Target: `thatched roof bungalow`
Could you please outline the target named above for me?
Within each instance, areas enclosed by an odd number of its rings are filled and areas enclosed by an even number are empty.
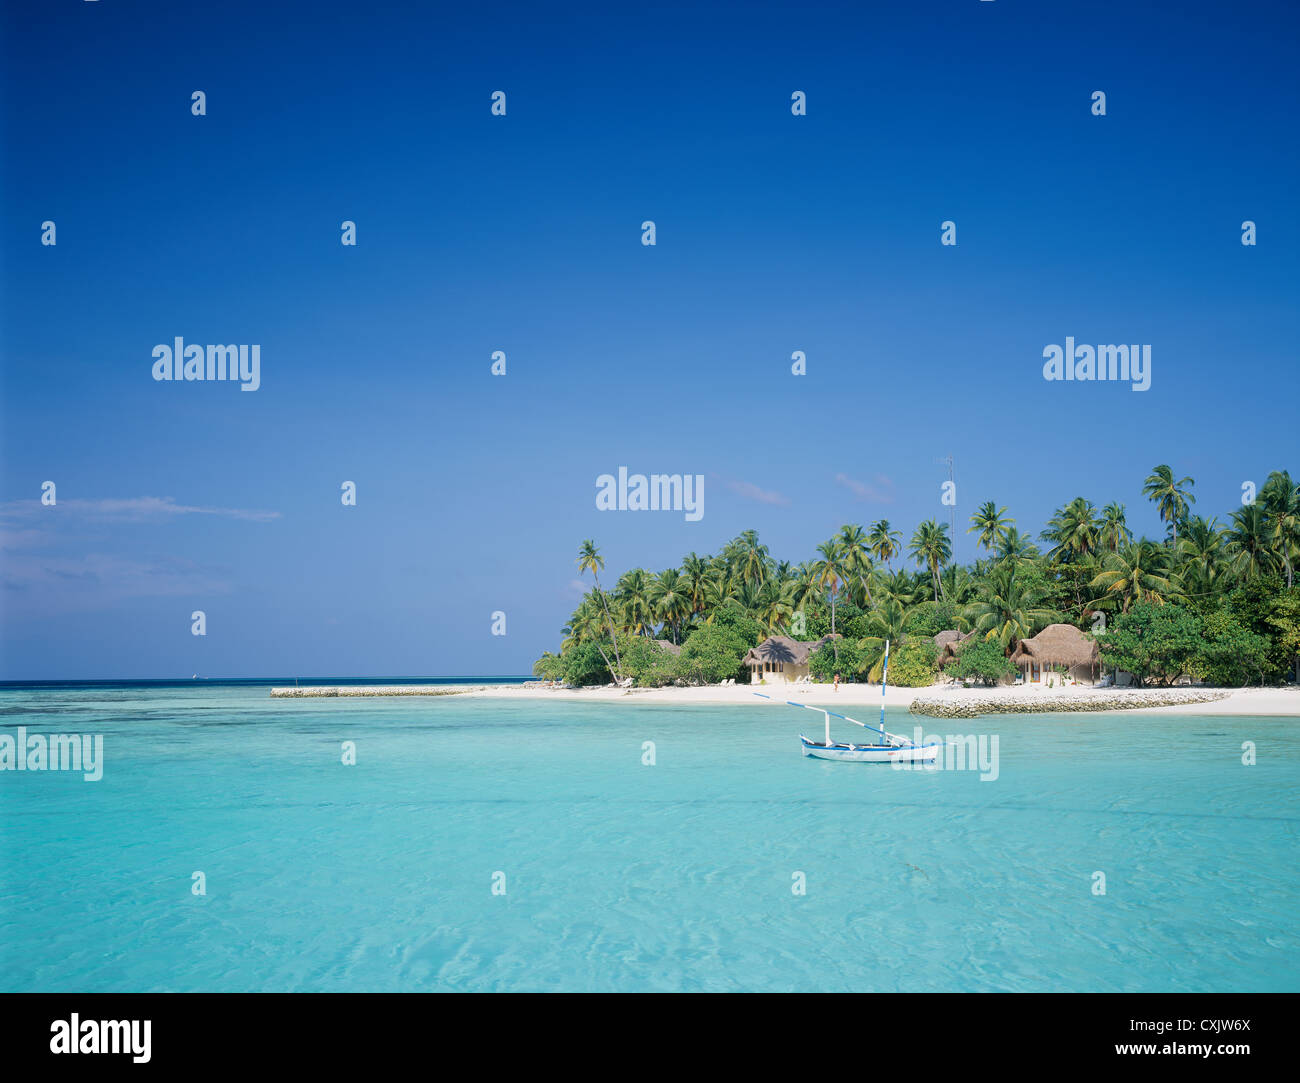
[[[834,637],[827,635],[815,641],[801,641],[785,636],[772,636],[750,649],[743,658],[743,662],[750,670],[752,684],[758,684],[764,680],[790,683],[810,673],[810,657],[816,649],[833,638],[843,638],[837,633]]]
[[[955,659],[960,646],[975,635],[974,631],[963,633],[956,630],[944,630],[933,637],[933,642],[939,649],[938,665],[942,668]]]
[[[1022,640],[1010,657],[1011,662],[1022,670],[1026,684],[1042,684],[1053,669],[1063,669],[1074,680],[1081,683],[1093,683],[1100,673],[1098,644],[1074,626],[1067,624],[1051,624],[1034,636]]]

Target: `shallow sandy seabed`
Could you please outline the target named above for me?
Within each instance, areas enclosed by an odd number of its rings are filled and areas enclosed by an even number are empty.
[[[775,707],[787,699],[813,705],[831,706],[841,710],[851,707],[879,707],[882,695],[879,685],[841,683],[838,693],[828,685],[798,686],[675,687],[652,689],[551,689],[536,687],[498,686],[464,694],[482,698],[514,698],[567,700],[590,702],[654,703],[684,705],[745,705],[759,709]],[[1292,686],[1281,688],[1248,688],[1233,691],[1227,698],[1212,702],[1132,709],[1138,713],[1232,716],[1300,716],[1300,687]],[[925,688],[888,688],[884,700],[889,707],[908,708],[916,696],[960,698],[967,695],[981,699],[1041,697],[1045,700],[1064,696],[1085,698],[1091,694],[1117,692],[1113,689],[1092,690],[1083,685],[1059,689],[1013,687],[961,689],[938,685]],[[769,703],[754,696],[756,690],[772,698]],[[1183,691],[1210,691],[1206,688],[1182,687]],[[1163,690],[1149,689],[1153,696]]]

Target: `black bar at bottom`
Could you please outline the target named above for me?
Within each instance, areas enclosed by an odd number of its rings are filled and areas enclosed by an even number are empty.
[[[73,994],[0,995],[0,1048],[5,1069],[107,1068],[162,1072],[263,1067],[341,1071],[385,1066],[413,1058],[449,1068],[446,1056],[479,1056],[485,1068],[562,1066],[616,1069],[659,1062],[674,1072],[705,1063],[727,1064],[797,1062],[816,1050],[829,1060],[885,1052],[924,1059],[927,1065],[1026,1067],[1062,1064],[1085,1067],[1131,1062],[1183,1067],[1198,1062],[1248,1075],[1294,1059],[1300,995],[1014,994],[809,995],[263,994]]]

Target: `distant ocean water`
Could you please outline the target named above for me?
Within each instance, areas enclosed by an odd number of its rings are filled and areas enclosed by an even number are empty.
[[[66,684],[0,688],[0,733],[103,733],[103,781],[62,773],[0,772],[0,988],[7,991],[298,990],[1300,990],[1299,729],[1296,719],[1140,716],[1005,716],[963,723],[926,720],[927,733],[998,733],[1001,778],[983,783],[975,772],[910,772],[801,758],[796,735],[808,722],[792,709],[458,699],[270,700],[267,688],[285,681]],[[914,719],[891,711],[889,728],[911,734]],[[1258,765],[1241,765],[1242,741],[1256,743]],[[357,765],[340,764],[341,743],[356,742]],[[191,895],[193,872],[205,873],[207,896]],[[654,741],[656,765],[643,766],[643,742]],[[1093,895],[1094,873],[1106,874],[1106,895]],[[796,872],[806,877],[806,895],[791,892]],[[495,873],[504,873],[505,895],[492,894]]]
[[[241,688],[280,687],[296,685],[364,686],[403,685],[492,685],[518,684],[535,678],[524,676],[435,676],[351,677],[347,678],[287,677],[265,678],[202,678],[197,676],[189,679],[111,680],[0,681],[0,693],[9,690],[88,690],[123,688],[143,690],[175,688],[195,688],[208,687]]]

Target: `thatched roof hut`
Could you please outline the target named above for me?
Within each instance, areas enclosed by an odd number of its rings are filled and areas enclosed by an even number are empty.
[[[1062,667],[1069,671],[1086,671],[1090,674],[1098,664],[1099,656],[1098,646],[1095,640],[1089,638],[1075,626],[1061,623],[1049,625],[1035,636],[1021,640],[1009,659],[1020,668],[1032,667],[1038,670],[1050,667]]]
[[[768,663],[779,663],[787,665],[803,666],[807,665],[812,652],[833,638],[843,638],[837,633],[834,637],[827,635],[813,642],[800,641],[786,636],[774,635],[749,650],[744,657],[743,664],[750,666]]]
[[[681,646],[668,640],[658,639],[654,641],[662,650],[671,655],[676,656],[680,655],[682,650]]]
[[[939,657],[938,662],[941,668],[955,659],[959,646],[975,635],[974,631],[963,633],[956,630],[944,630],[933,637],[933,641],[939,649]]]

